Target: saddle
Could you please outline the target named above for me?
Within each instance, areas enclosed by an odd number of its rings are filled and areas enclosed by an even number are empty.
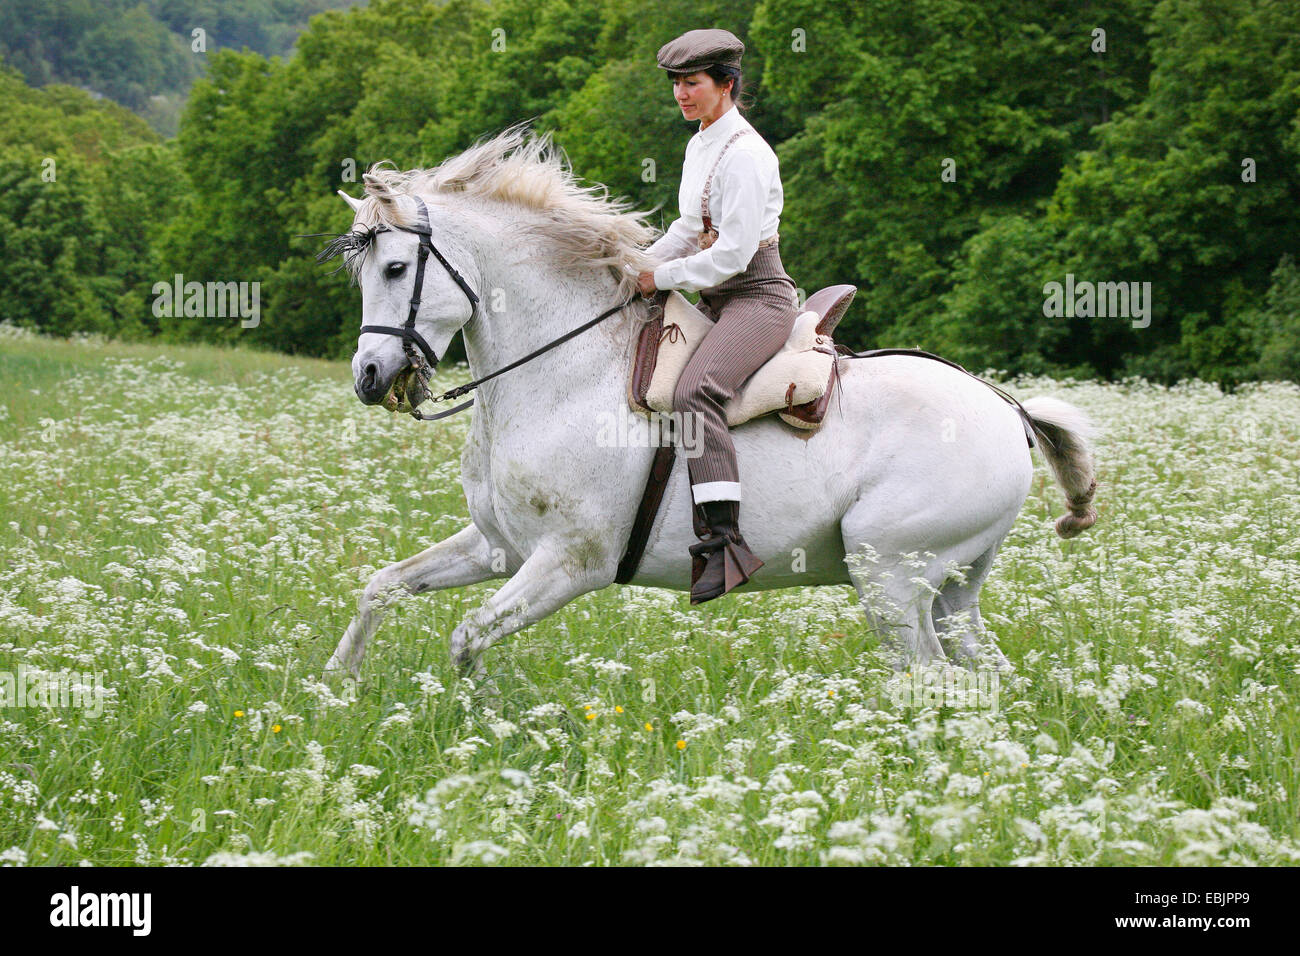
[[[837,285],[822,289],[808,299],[785,346],[749,378],[726,408],[729,427],[774,411],[807,439],[821,426],[833,390],[836,355],[831,335],[856,293],[855,285]],[[628,388],[631,408],[646,415],[667,410],[678,379],[712,322],[675,290],[661,301],[639,336]],[[669,442],[656,450],[625,551],[614,580],[623,585],[633,578],[645,548],[676,459],[675,446]],[[697,509],[695,516],[697,537],[706,537]]]
[[[751,376],[724,408],[729,427],[775,412],[785,423],[808,433],[820,428],[833,390],[835,355],[832,333],[857,292],[853,285],[836,285],[821,290],[808,299],[783,347]],[[657,303],[639,336],[628,387],[629,407],[645,415],[673,412],[672,400],[679,377],[714,323],[675,290]]]

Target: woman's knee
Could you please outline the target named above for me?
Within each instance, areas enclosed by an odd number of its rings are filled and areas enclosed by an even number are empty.
[[[673,402],[673,411],[705,411],[721,405],[725,395],[714,377],[706,369],[703,375],[689,374],[692,370],[688,367],[683,372],[675,387]]]

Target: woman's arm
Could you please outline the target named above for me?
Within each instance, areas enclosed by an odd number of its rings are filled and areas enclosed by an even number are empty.
[[[746,269],[757,250],[768,188],[767,177],[754,154],[743,150],[731,150],[714,180],[719,187],[710,197],[718,238],[712,247],[663,264],[654,270],[656,288],[696,291],[716,286]]]
[[[646,255],[661,263],[689,255],[698,250],[698,236],[691,231],[680,217],[672,223],[664,234],[646,250]]]

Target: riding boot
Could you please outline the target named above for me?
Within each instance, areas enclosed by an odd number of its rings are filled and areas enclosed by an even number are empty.
[[[692,583],[689,602],[693,605],[714,599],[745,583],[764,564],[750,550],[739,531],[738,522],[739,503],[735,501],[711,501],[695,506],[708,530],[708,536],[700,534],[702,540],[688,549],[692,557]]]

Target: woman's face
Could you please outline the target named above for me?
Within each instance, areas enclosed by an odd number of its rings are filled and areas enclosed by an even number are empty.
[[[683,77],[675,78],[673,82],[674,96],[682,111],[684,120],[701,120],[706,127],[717,118],[726,100],[725,91],[730,88],[731,80],[724,85],[719,85],[706,72],[698,72]]]

